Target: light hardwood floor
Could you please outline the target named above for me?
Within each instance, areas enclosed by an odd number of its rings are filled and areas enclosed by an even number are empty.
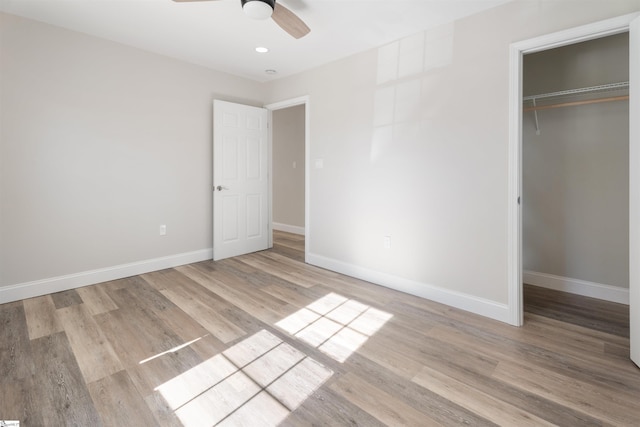
[[[274,249],[218,262],[203,262],[41,297],[0,305],[0,419],[22,420],[21,426],[106,426],[287,425],[352,425],[369,426],[482,425],[640,426],[640,370],[628,360],[628,307],[526,286],[526,324],[521,329],[304,264],[302,237],[277,232]]]

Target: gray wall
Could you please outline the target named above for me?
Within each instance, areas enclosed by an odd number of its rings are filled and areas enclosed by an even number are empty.
[[[523,264],[525,270],[620,287],[629,287],[629,199],[629,101],[615,102],[538,111],[541,134],[536,136],[533,112],[525,113],[523,119]],[[628,34],[623,34],[524,56],[524,91],[526,95],[618,82],[628,80]]]
[[[309,259],[314,263],[335,267],[413,293],[470,308],[505,313],[508,296],[507,261],[508,255],[507,234],[508,226],[509,44],[519,41],[640,10],[640,1],[534,1],[512,2],[376,49],[298,75],[268,83],[267,103],[304,95],[310,95],[311,164],[323,158],[324,168],[310,170]],[[391,236],[391,249],[384,248],[384,236]]]
[[[272,116],[273,183],[273,222],[280,224],[297,227],[304,227],[305,215],[305,105],[291,107],[273,111]]]
[[[216,98],[260,105],[262,86],[257,83],[93,37],[5,14],[0,14],[1,129],[0,150],[0,287],[19,284],[208,249],[212,247],[212,100]],[[167,236],[159,236],[159,224],[167,224]]]

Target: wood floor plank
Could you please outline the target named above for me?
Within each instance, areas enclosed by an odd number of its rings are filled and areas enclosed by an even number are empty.
[[[507,340],[500,336],[487,331],[465,327],[458,329],[447,326],[433,328],[428,332],[429,336],[438,338],[444,341],[455,342],[458,348],[469,348],[479,352],[484,352],[499,360],[516,361],[524,361],[537,364],[538,366],[552,368],[561,367],[564,374],[575,379],[599,385],[618,388],[621,392],[640,393],[640,376],[630,376],[626,372],[619,370],[612,371],[610,367],[593,360],[552,351],[524,342],[515,342]]]
[[[292,259],[300,262],[304,262],[304,254],[300,252],[297,248],[293,248],[287,245],[283,245],[276,242],[273,246],[272,252],[284,255]]]
[[[36,367],[34,379],[34,393],[37,397],[38,406],[46,425],[57,426],[98,426],[102,425],[99,415],[94,405],[86,385],[85,378],[79,367],[74,356],[74,352],[65,333],[57,333],[31,341],[33,362]]]
[[[395,345],[390,346],[391,341],[378,339],[371,339],[359,351],[363,356],[385,368],[402,378],[409,379],[413,378],[422,368],[422,361],[416,360],[418,358],[405,354],[402,348]]]
[[[301,253],[304,253],[305,245],[305,236],[300,234],[292,233],[279,230],[274,230],[273,233],[274,241],[282,245],[290,247],[297,250]]]
[[[0,352],[4,356],[0,365],[2,375],[10,375],[15,378],[22,378],[30,373],[15,370],[20,352],[28,351],[29,343],[28,328],[26,322],[26,316],[24,308],[23,301],[17,301],[0,305]]]
[[[228,303],[216,295],[208,291],[184,275],[175,272],[172,276],[172,284],[159,291],[169,300],[183,311],[196,320],[200,324],[210,333],[225,343],[233,341],[240,337],[246,335],[246,332],[228,320],[219,313],[219,309],[228,305]],[[154,283],[154,275],[152,273],[146,276],[150,282]]]
[[[144,401],[137,391],[126,371],[121,371],[89,384],[88,388],[98,412],[101,414],[101,420],[103,425],[117,427],[127,425],[152,426],[156,424],[156,420]]]
[[[603,350],[605,355],[612,356],[623,360],[627,363],[630,359],[630,349],[628,345],[620,345],[608,343],[604,343],[604,348]],[[634,367],[632,363],[628,364],[628,365],[633,372]]]
[[[180,308],[177,306],[155,313],[158,317],[161,320],[184,341],[188,342],[202,338],[210,334],[208,330],[204,327],[191,316]]]
[[[194,318],[210,333],[225,343],[233,341],[247,333],[224,318],[211,308],[213,307],[199,300],[194,298],[185,291],[180,289],[171,289],[162,291],[164,295],[171,300],[184,311]]]
[[[218,354],[213,357],[189,369],[158,386],[155,390],[161,394],[168,405],[171,409],[175,410],[181,407],[238,371],[238,367],[222,354]]]
[[[135,291],[124,288],[110,293],[111,298],[115,301],[119,309],[95,316],[95,320],[106,337],[105,341],[109,342],[120,359],[124,367],[141,364],[140,362],[170,350],[185,343],[180,337],[155,315],[149,308],[145,306],[145,302],[136,297]]]
[[[238,371],[228,377],[223,381],[217,384],[179,408],[175,412],[178,417],[184,425],[196,427],[201,426],[203,427],[215,425],[237,410],[259,393],[261,389],[242,372]]]
[[[149,310],[157,314],[177,306],[164,296],[154,284],[150,283],[148,279],[152,277],[156,280],[160,280],[164,286],[168,283],[173,283],[176,279],[181,280],[183,279],[172,270],[163,270],[156,273],[149,273],[145,275],[132,277],[128,279],[127,289],[140,301],[144,302],[144,306],[145,310]]]
[[[68,306],[57,311],[59,318],[68,338],[81,371],[87,383],[89,383],[122,370],[123,366],[113,348],[90,313],[88,308],[83,304]]]
[[[310,289],[291,284],[283,284],[276,283],[263,287],[261,291],[269,294],[281,300],[286,301],[297,308],[303,308],[326,295],[326,293],[318,289],[319,288]]]
[[[476,316],[468,316],[459,310],[443,308],[432,303],[426,302],[421,304],[432,314],[428,317],[442,327],[445,323],[455,328],[467,329],[471,335],[480,328],[484,331],[491,331],[493,336],[499,336],[514,343],[519,343],[555,354],[559,352],[593,363],[601,364],[613,368],[631,368],[622,366],[619,358],[606,357],[604,350],[604,344],[612,339],[616,342],[624,343],[624,339],[613,336],[608,336],[601,332],[570,324],[558,325],[558,321],[546,318],[542,319],[526,312],[525,320],[536,318],[535,322],[526,322],[523,327],[517,328],[489,319],[478,320]],[[390,306],[403,312],[403,316],[412,312],[410,305],[394,303]],[[416,318],[412,318],[412,322],[416,322]]]
[[[144,312],[147,319],[158,319],[171,331],[181,338],[182,342],[190,342],[204,337],[209,333],[206,329],[191,316],[190,316],[168,299],[159,291],[140,276],[136,276],[128,279],[127,287],[128,293],[124,295],[132,299],[126,301],[123,310],[134,311],[139,310]],[[116,291],[124,288],[122,287],[112,290],[117,295]],[[217,346],[218,349],[222,347]]]
[[[286,343],[282,342],[280,344],[259,358],[247,365],[243,370],[249,377],[263,388],[268,386],[274,381],[297,364],[307,356],[305,354]]]
[[[640,408],[637,393],[621,393],[615,389],[598,386],[574,379],[548,369],[541,368],[533,364],[523,364],[501,361],[493,374],[495,378],[520,388],[529,390],[536,394],[549,399],[553,399],[563,405],[584,413],[613,425],[632,425],[640,419]]]
[[[21,301],[0,305],[0,417],[4,419],[19,420],[28,425],[43,425],[44,423],[37,401],[37,397],[34,392],[37,386],[34,382],[35,367],[32,357],[33,353],[28,333],[24,308]]]
[[[482,368],[482,361],[486,359],[483,352],[478,353],[474,358],[481,363],[474,363],[473,352],[462,350],[456,346],[450,346],[450,348],[444,348],[441,354],[425,355],[424,365],[477,390],[493,397],[505,403],[529,413],[536,417],[557,425],[601,426],[601,422],[595,418],[583,413],[564,406],[526,390],[513,386],[508,383],[496,379],[491,376],[494,369],[487,369],[497,365],[499,359],[491,359],[492,363]],[[442,346],[445,347],[450,344],[442,341]]]
[[[280,424],[283,427],[293,427],[327,425],[338,426],[352,426],[383,427],[386,425],[370,414],[361,408],[353,404],[328,387],[321,387],[310,398],[306,400]]]
[[[416,410],[397,399],[392,395],[376,387],[365,380],[351,373],[348,373],[331,384],[329,387],[355,405],[361,408],[376,418],[381,422],[387,425],[422,426],[432,426],[441,425],[440,423],[426,414]]]
[[[208,334],[209,335],[204,336],[196,341],[192,342],[189,346],[200,358],[202,360],[206,360],[220,353],[225,350],[228,346],[227,344],[223,343],[212,335]]]
[[[431,368],[424,366],[418,374],[411,380],[427,389],[499,425],[510,426],[550,426],[555,425],[521,409],[493,397],[487,393],[478,390],[455,379],[442,374]]]
[[[119,357],[139,392],[144,398],[153,393],[154,389],[172,378],[190,369],[202,361],[199,355],[191,347],[188,341],[184,340],[160,319],[146,303],[135,294],[135,289],[122,288],[109,293],[111,297],[118,305],[119,309],[95,316],[96,321]]]
[[[154,392],[157,388],[176,377],[188,371],[202,361],[197,352],[190,347],[186,347],[165,353],[160,353],[149,360],[143,360],[136,365],[131,365],[127,366],[127,372],[134,383],[138,391],[145,399]]]
[[[459,352],[456,347],[450,346],[444,341],[432,339],[423,335],[401,340],[397,339],[398,328],[394,330],[383,330],[380,334],[373,337],[361,348],[360,354],[392,371],[397,375],[410,380],[418,374],[427,360],[443,358],[443,360],[454,361],[462,365],[467,365],[480,375],[490,375],[498,364],[499,359],[483,353],[475,352]]]
[[[277,427],[290,413],[287,408],[265,391],[261,391],[255,396],[224,419],[217,425],[222,427],[253,426],[270,426]]]
[[[311,280],[314,280],[313,284],[321,284],[324,279],[336,279],[341,278],[340,274],[296,260],[281,254],[271,251],[263,251],[252,254],[246,255],[248,257],[256,257],[256,258],[269,260],[269,263],[273,266],[284,271],[288,271],[302,278],[306,277]],[[243,256],[238,259],[242,260]]]
[[[186,276],[182,280],[189,279],[203,288],[201,289],[189,287],[199,295],[203,290],[210,293],[205,294],[207,299],[214,297],[216,301],[210,301],[212,309],[220,316],[246,333],[253,333],[265,328],[265,323],[259,318],[262,316],[254,316],[256,310],[244,310],[233,302],[217,294],[214,290],[226,291],[209,284],[212,277],[196,268],[192,268],[203,264],[205,271],[208,271],[207,263],[199,263],[188,266],[177,267],[175,271]],[[155,277],[151,279],[147,276],[153,286],[161,291],[173,288],[174,281],[166,281],[167,274],[158,282]],[[247,302],[247,307],[253,307],[252,302]],[[167,315],[158,313],[158,317],[162,317]],[[234,295],[238,295],[237,291]]]
[[[75,289],[65,291],[51,294],[56,309],[64,308],[73,305],[82,304],[82,300],[80,296]]]
[[[98,284],[98,286],[108,292],[126,288],[131,286],[131,280],[133,279],[142,278],[139,276],[134,276],[130,277],[104,282]]]
[[[557,335],[564,335],[569,337],[573,340],[579,340],[587,338],[602,342],[609,343],[621,346],[629,346],[629,338],[622,337],[571,323],[563,322],[559,320],[532,313],[527,311],[524,316],[525,324],[525,328],[544,329],[552,332]]]
[[[153,414],[156,421],[154,425],[162,427],[185,427],[175,414],[173,409],[169,407],[164,399],[159,392],[154,392],[144,397],[144,399],[146,404]]]
[[[30,339],[34,339],[38,338],[62,331],[63,329],[57,315],[54,303],[50,295],[38,297],[24,300],[24,307],[29,334]]]
[[[524,285],[523,289],[529,312],[538,314],[542,314],[546,317],[558,319],[564,322],[584,326],[596,330],[623,337],[629,337],[629,312],[620,304],[596,299],[528,285]]]
[[[243,286],[238,284],[236,279],[232,276],[223,272],[212,275],[208,275],[206,267],[201,264],[177,267],[176,269],[217,295],[260,320],[268,324],[274,324],[288,314],[287,310],[279,303],[275,303],[267,300],[256,295],[255,290],[250,293],[243,291]],[[291,307],[292,312],[296,307]],[[231,282],[233,285],[226,284]]]
[[[244,283],[257,289],[261,289],[266,286],[273,283],[277,283],[284,284],[289,282],[258,267],[255,267],[244,262],[239,257],[225,259],[212,266],[220,271],[224,271],[239,279]],[[286,305],[285,301],[279,301],[280,305]]]
[[[322,283],[318,281],[311,281],[305,277],[301,277],[301,275],[291,271],[291,268],[287,268],[283,266],[278,266],[277,263],[264,261],[259,257],[252,254],[240,258],[240,261],[257,269],[259,269],[281,279],[299,286],[308,288]]]
[[[46,425],[42,416],[40,403],[38,398],[33,390],[38,385],[34,385],[34,380],[30,378],[18,381],[11,381],[7,378],[0,378],[0,388],[2,396],[0,400],[0,413],[3,420],[16,420],[21,422],[21,425],[30,426],[42,426]]]
[[[87,307],[90,313],[94,315],[117,309],[118,307],[108,295],[104,287],[99,285],[92,286],[89,286],[76,289],[82,300]]]
[[[287,408],[291,411],[295,410],[319,388],[333,375],[333,371],[317,361],[309,357],[306,357],[269,385],[266,390]]]
[[[482,426],[493,425],[493,423],[465,408],[445,398],[422,387],[409,379],[401,378],[363,355],[356,353],[345,363],[345,372],[353,373],[382,389],[407,405],[419,411],[427,414],[439,423],[445,425],[465,425]],[[424,365],[430,365],[431,361],[425,358]]]

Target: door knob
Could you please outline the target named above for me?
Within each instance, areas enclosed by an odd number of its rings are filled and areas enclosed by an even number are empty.
[[[219,185],[215,188],[219,191],[226,190],[228,190],[228,188],[220,185]]]

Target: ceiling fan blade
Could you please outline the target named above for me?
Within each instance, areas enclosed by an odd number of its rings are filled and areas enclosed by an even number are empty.
[[[295,38],[298,39],[304,36],[310,32],[309,27],[299,18],[295,14],[285,7],[277,3],[276,4],[271,18],[285,31]]]

